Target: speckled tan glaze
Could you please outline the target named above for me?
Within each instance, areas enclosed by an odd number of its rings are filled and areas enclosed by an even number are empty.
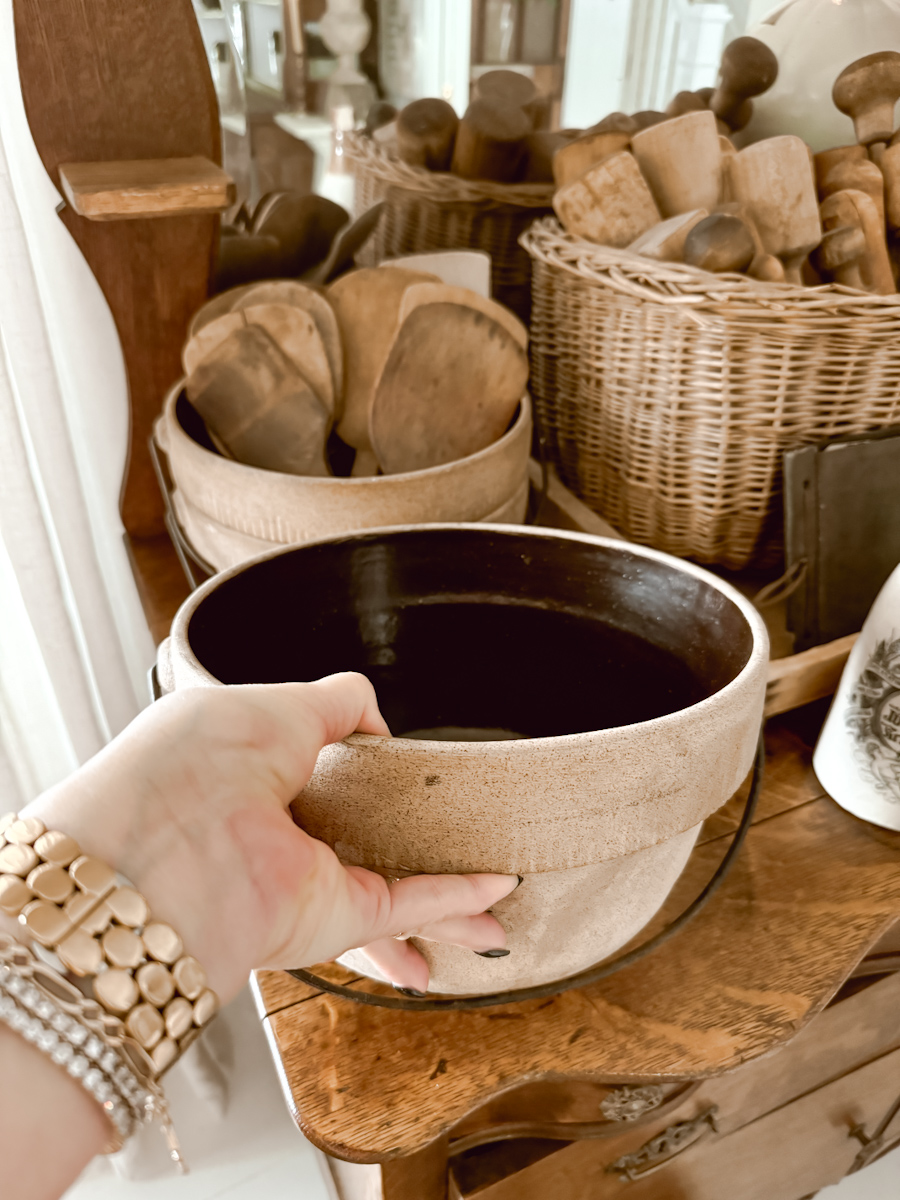
[[[233,567],[261,554],[281,548],[280,544],[264,540],[228,527],[209,516],[186,499],[180,489],[176,488],[173,493],[172,500],[178,522],[193,548],[209,563],[220,571]],[[527,477],[522,481],[514,494],[496,510],[476,520],[486,523],[519,523],[524,520],[528,505],[529,482]]]
[[[571,538],[656,559],[702,579],[725,594],[742,613],[752,633],[752,649],[744,669],[720,691],[695,705],[640,724],[566,736],[498,742],[437,742],[355,735],[322,751],[312,780],[291,808],[302,828],[331,845],[345,862],[407,872],[492,871],[523,874],[526,883],[494,909],[506,928],[513,953],[506,959],[484,960],[457,949],[421,944],[433,968],[433,990],[478,992],[572,975],[624,945],[660,907],[690,854],[698,826],[737,790],[752,765],[763,711],[769,644],[762,620],[747,599],[703,569],[644,548],[582,535],[547,531],[547,536]],[[206,596],[236,570],[208,582],[190,597],[174,620],[170,650],[161,650],[160,674],[165,688],[215,684],[194,656],[186,637],[191,616]]]
[[[510,514],[499,515],[524,488],[526,492],[532,428],[531,401],[525,394],[515,424],[502,438],[481,452],[439,467],[396,475],[353,478],[296,476],[247,466],[209,451],[187,435],[174,415],[181,384],[169,393],[154,432],[168,459],[172,476],[184,499],[216,524],[272,546],[309,542],[355,530],[423,522],[482,522],[497,514],[496,519],[516,519]]]

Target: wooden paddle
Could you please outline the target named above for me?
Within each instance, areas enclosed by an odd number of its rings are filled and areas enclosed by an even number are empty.
[[[182,351],[182,364],[187,375],[191,375],[198,365],[229,336],[246,325],[243,315],[233,313],[229,311],[210,320],[191,336]]]
[[[248,325],[262,327],[311,387],[329,415],[333,418],[335,405],[333,379],[324,344],[315,321],[310,313],[287,304],[253,304],[241,309]]]
[[[191,321],[189,327],[189,340],[201,329],[217,318],[231,311],[235,303],[240,297],[259,285],[255,284],[247,284],[227,290],[214,296],[198,309]]]
[[[385,474],[394,474],[428,468],[469,456],[489,446],[504,434],[524,393],[528,375],[528,356],[519,342],[499,323],[471,307],[439,302],[415,308],[401,327],[379,379],[370,415],[370,440]]]
[[[398,331],[416,308],[439,303],[468,307],[483,314],[500,325],[515,339],[524,351],[528,348],[528,333],[526,327],[508,308],[467,288],[432,282],[424,282],[411,285],[403,295],[398,314]]]
[[[344,349],[345,386],[344,410],[336,431],[342,440],[357,451],[353,475],[374,475],[379,466],[369,438],[369,414],[376,387],[397,332],[399,311],[404,293],[412,284],[441,282],[435,277],[422,272],[398,269],[365,268],[344,275],[328,288],[327,296],[335,312]]]
[[[223,341],[190,375],[186,383],[188,398],[235,459],[251,466],[301,475],[329,475],[324,449],[330,426],[330,418],[315,393],[261,326],[243,326]]]
[[[315,323],[322,341],[330,370],[334,400],[334,419],[339,420],[343,410],[344,374],[344,356],[340,332],[334,311],[321,291],[293,280],[278,280],[255,285],[245,290],[241,288],[232,307],[234,311],[254,305],[275,304],[288,304],[309,314]]]

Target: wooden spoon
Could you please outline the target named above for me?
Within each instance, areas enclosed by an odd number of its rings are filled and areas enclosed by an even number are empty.
[[[309,314],[315,323],[323,343],[330,370],[334,400],[334,418],[339,421],[343,409],[344,375],[344,356],[340,332],[334,311],[324,295],[314,288],[293,280],[279,280],[255,285],[245,290],[241,289],[232,307],[234,311],[254,305],[273,304],[288,304]]]
[[[415,307],[401,327],[379,379],[370,416],[370,440],[385,474],[394,474],[428,468],[469,456],[489,446],[504,434],[525,390],[528,374],[528,357],[521,345],[503,326],[472,307],[443,303]]]
[[[248,325],[257,325],[264,329],[313,389],[329,415],[333,417],[335,405],[333,379],[323,340],[313,317],[310,313],[290,305],[274,303],[249,305],[242,310]]]
[[[294,474],[323,476],[329,474],[324,450],[331,422],[319,398],[261,326],[243,326],[226,339],[191,374],[185,384],[189,400],[235,459],[252,466]]]
[[[232,334],[246,325],[243,314],[227,312],[214,318],[205,324],[191,336],[182,351],[182,362],[186,374],[190,375],[205,358]]]
[[[441,282],[427,273],[398,269],[366,268],[346,274],[329,287],[327,294],[336,316],[344,349],[345,383],[344,411],[337,428],[338,435],[358,453],[353,469],[354,476],[376,474],[378,466],[369,437],[369,415],[376,387],[398,330],[400,306],[405,292],[412,284]]]
[[[527,351],[528,335],[526,327],[508,308],[467,288],[432,282],[424,282],[411,285],[403,295],[398,314],[398,328],[403,325],[413,311],[420,306],[442,303],[468,307],[487,316],[505,329],[523,349]]]

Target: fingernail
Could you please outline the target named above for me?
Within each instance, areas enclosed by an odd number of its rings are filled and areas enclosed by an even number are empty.
[[[510,949],[493,949],[482,952],[474,952],[482,957],[495,959],[508,956],[510,953]]]
[[[396,985],[392,985],[395,991],[402,995],[418,998],[422,998],[426,996],[427,993],[413,989],[400,987]]]

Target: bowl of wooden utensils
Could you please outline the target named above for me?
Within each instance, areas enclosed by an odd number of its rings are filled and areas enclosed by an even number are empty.
[[[900,228],[900,134],[896,131],[895,106],[900,94],[900,53],[880,52],[849,65],[834,82],[834,104],[854,119],[858,142],[814,155],[800,137],[783,134],[737,149],[730,136],[749,122],[753,101],[776,80],[778,64],[770,48],[753,38],[741,38],[726,48],[717,88],[677,96],[666,114],[613,115],[558,150],[553,159],[556,215],[536,223],[522,240],[534,260],[532,343],[536,407],[549,439],[551,456],[564,482],[629,538],[675,554],[735,568],[778,561],[782,553],[780,530],[781,461],[784,451],[832,436],[878,429],[900,421],[900,304],[896,234]]]
[[[526,330],[506,308],[465,287],[448,285],[431,273],[386,265],[347,273],[324,291],[288,279],[238,288],[214,298],[195,315],[182,356],[187,378],[170,393],[154,433],[167,458],[175,519],[198,557],[220,570],[278,546],[379,526],[446,521],[522,521],[527,508],[531,429]]]

